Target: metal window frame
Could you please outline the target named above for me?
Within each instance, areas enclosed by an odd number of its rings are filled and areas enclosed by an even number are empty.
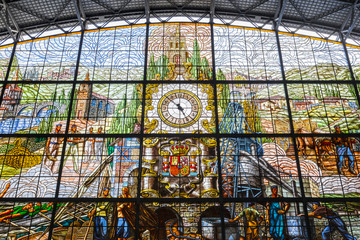
[[[222,209],[226,203],[243,203],[252,201],[261,203],[270,202],[275,202],[277,199],[265,198],[249,198],[245,199],[241,198],[235,199],[223,198],[222,194],[217,198],[207,198],[189,199],[183,198],[175,199],[141,198],[140,194],[141,186],[141,174],[138,175],[138,179],[137,194],[136,198],[130,199],[112,198],[114,199],[88,198],[59,198],[62,168],[60,168],[58,175],[56,192],[54,198],[38,198],[37,201],[46,202],[54,202],[54,204],[65,202],[73,203],[106,201],[115,203],[122,202],[132,202],[136,203],[136,213],[137,211],[135,236],[139,235],[139,222],[140,204],[145,203],[192,203],[196,204],[207,203],[218,203]],[[279,37],[279,28],[286,4],[286,0],[279,0],[281,4],[273,22],[274,36],[275,36],[279,55],[282,80],[269,82],[265,81],[254,81],[253,84],[283,84],[285,91],[287,105],[290,106],[289,95],[287,88],[288,84],[313,84],[317,83],[328,84],[349,84],[354,86],[358,103],[360,100],[358,86],[360,82],[355,79],[346,44],[346,38],[350,31],[339,31],[338,34],[342,44],[345,58],[351,75],[351,81],[342,81],[336,80],[332,81],[306,80],[292,81],[290,82],[286,80],[284,65],[282,57],[281,44]],[[164,84],[168,84],[168,81],[147,81],[147,74],[148,44],[151,12],[149,0],[144,0],[146,21],[145,54],[143,80],[135,81],[94,81],[94,84],[100,83],[123,84],[132,84],[141,83],[143,87],[142,112],[144,116],[145,102],[144,98],[147,85],[157,83]],[[71,113],[76,85],[85,82],[77,79],[80,62],[81,50],[82,44],[86,30],[87,21],[85,16],[78,10],[79,23],[82,28],[80,34],[80,42],[73,81],[35,81],[30,84],[37,83],[43,84],[50,83],[63,83],[72,84],[69,114],[67,118],[67,126],[69,126],[71,118]],[[296,145],[295,148],[295,155],[299,176],[300,187],[302,195],[302,198],[283,198],[283,200],[293,203],[303,203],[303,212],[307,214],[307,205],[311,202],[315,201],[328,202],[360,202],[360,198],[349,197],[337,198],[319,198],[305,197],[305,193],[301,176],[300,162]],[[215,6],[215,0],[211,0],[211,5],[209,10],[210,16],[210,21],[209,25],[211,34],[213,80],[205,82],[214,88],[215,96],[217,96],[217,84],[244,83],[249,83],[246,81],[216,81],[216,69],[214,43],[214,20],[216,15]],[[333,135],[327,133],[321,134],[309,133],[311,134],[295,134],[290,107],[288,110],[291,132],[282,134],[269,134],[261,133],[240,135],[237,137],[288,137],[292,139],[294,146],[297,137],[303,136],[322,137],[329,137]],[[141,127],[141,132],[138,134],[102,134],[101,137],[126,137],[144,139],[150,137],[164,137],[168,134],[144,134],[144,118],[142,118]],[[11,67],[16,51],[17,44],[21,41],[17,32],[3,86],[13,83],[9,78]],[[232,137],[232,134],[225,134],[219,133],[219,124],[216,120],[216,133],[212,134],[202,134],[195,137],[214,137],[219,144],[221,138]],[[2,137],[48,137],[52,134],[2,134]],[[25,198],[3,198],[1,202],[11,202],[16,203],[33,201],[33,199]],[[54,207],[49,228],[49,240],[52,236],[52,231],[55,225],[56,207]],[[61,156],[60,165],[64,164],[66,140],[68,136],[68,132],[60,135],[64,137],[63,147]],[[143,149],[143,141],[140,141],[140,153],[139,168],[141,173]],[[225,231],[224,214],[222,213],[221,217],[222,235],[225,236]],[[202,81],[172,81],[171,84],[176,83],[205,83]],[[194,137],[194,134],[172,134],[175,136],[187,138]],[[218,164],[218,184],[221,185],[221,173],[220,164]],[[311,231],[309,218],[306,214],[306,227],[309,233]],[[96,134],[76,134],[76,136],[82,137],[89,136],[100,136]],[[218,143],[217,148],[217,153],[218,163],[220,163],[220,149]],[[1,89],[0,102],[0,106],[4,95],[5,87]],[[344,136],[355,137],[357,134],[350,133],[341,135]],[[74,0],[80,10],[79,0]],[[215,98],[215,109],[218,107],[217,99]]]

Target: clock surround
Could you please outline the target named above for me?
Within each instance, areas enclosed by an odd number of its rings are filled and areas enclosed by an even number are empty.
[[[175,90],[167,93],[161,98],[158,104],[158,110],[160,118],[167,124],[174,127],[186,127],[192,125],[197,122],[201,115],[201,103],[198,97],[193,93],[189,91],[185,90]]]

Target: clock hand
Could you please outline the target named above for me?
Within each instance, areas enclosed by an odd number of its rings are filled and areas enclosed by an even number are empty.
[[[178,109],[178,110],[182,111],[185,110],[181,107],[180,103],[178,104],[176,104]]]
[[[168,97],[170,96],[166,96],[166,98],[170,100],[170,102],[173,102],[178,108],[180,111],[179,106],[181,107],[180,104],[178,104],[172,99]]]
[[[180,110],[183,114],[185,118],[186,116],[184,110],[180,105],[181,104],[176,104],[178,108],[178,110]]]
[[[185,118],[186,116],[184,110],[184,109],[182,106],[181,108],[180,101],[179,99],[179,103],[177,103],[172,99],[170,99],[167,95],[166,98],[167,98],[171,101],[169,102],[172,102],[177,106],[178,110],[182,112]]]

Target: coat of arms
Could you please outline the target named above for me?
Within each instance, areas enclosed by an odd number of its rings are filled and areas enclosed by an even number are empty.
[[[195,189],[197,184],[201,183],[202,179],[202,171],[198,168],[199,156],[201,155],[201,151],[199,147],[189,141],[170,141],[169,143],[161,146],[160,150],[160,154],[162,157],[162,164],[161,183],[167,184],[166,188],[174,197],[177,194],[183,194],[184,196],[189,194]]]
[[[183,144],[179,142],[178,144],[173,144],[167,147],[171,151],[162,151],[163,159],[163,176],[183,177],[188,175],[193,176],[197,176],[197,171],[196,152],[192,151],[189,157],[188,153],[191,148],[187,143]]]

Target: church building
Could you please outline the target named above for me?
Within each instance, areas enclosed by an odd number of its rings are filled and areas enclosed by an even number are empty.
[[[114,111],[115,105],[114,101],[106,97],[99,94],[92,92],[92,83],[81,83],[78,89],[75,112],[76,114],[76,118],[80,119],[84,119],[97,121],[107,116],[111,115]],[[90,81],[89,77],[89,73],[86,73],[85,81]]]

